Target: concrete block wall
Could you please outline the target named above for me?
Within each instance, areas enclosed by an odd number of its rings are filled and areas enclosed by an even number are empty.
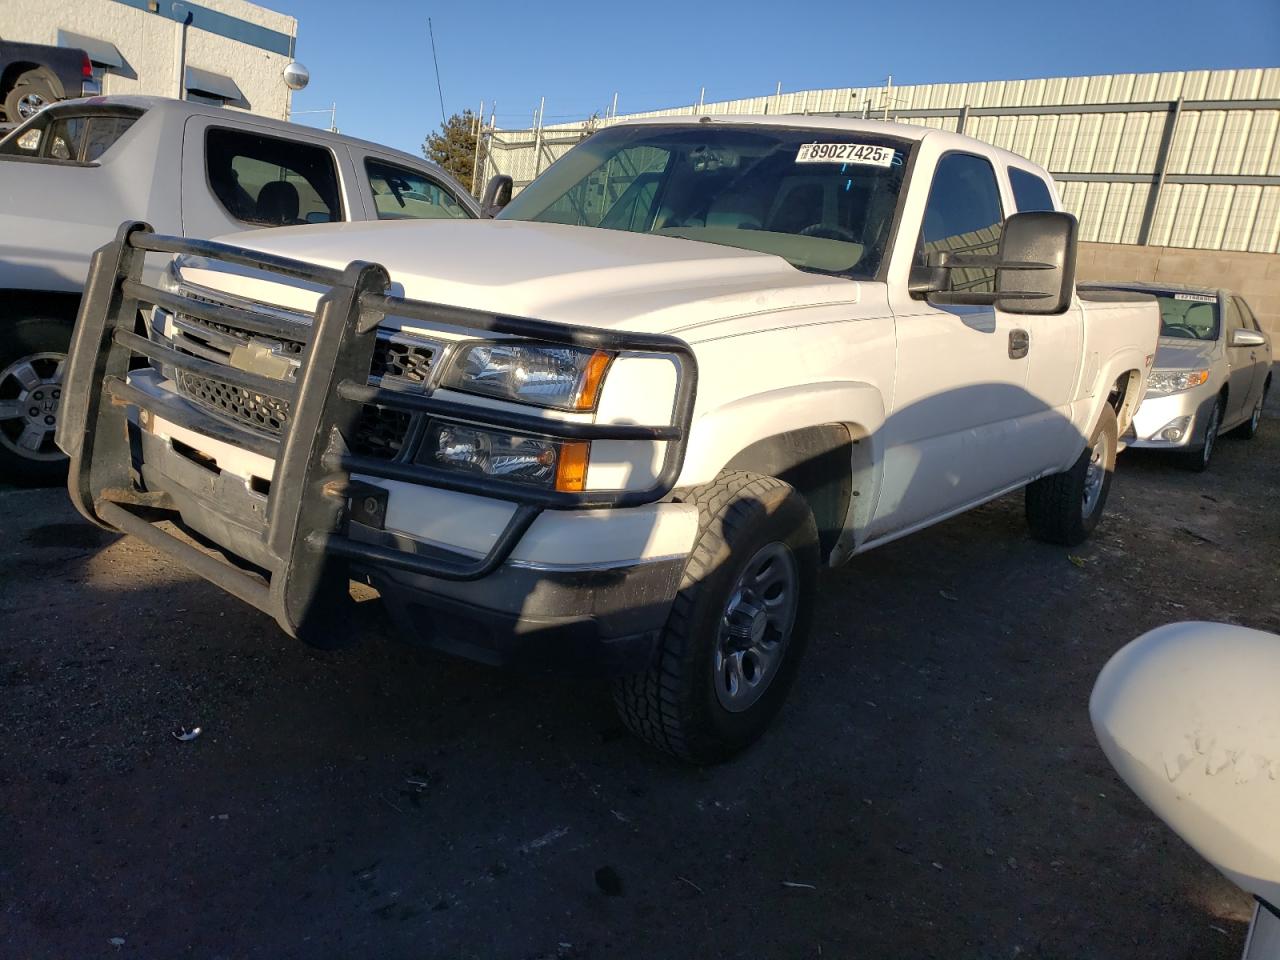
[[[1197,284],[1231,289],[1245,298],[1265,329],[1280,343],[1280,255],[1123,244],[1080,243],[1076,272],[1080,280],[1166,282]]]

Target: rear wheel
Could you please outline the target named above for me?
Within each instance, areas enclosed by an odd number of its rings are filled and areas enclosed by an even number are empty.
[[[636,735],[665,752],[702,764],[725,760],[757,739],[783,703],[805,646],[816,585],[819,551],[817,529],[807,503],[790,485],[774,478],[743,472],[726,472],[713,483],[692,490],[688,499],[700,507],[699,535],[659,644],[656,660],[647,671],[615,680],[614,698],[622,720]]]
[[[14,86],[5,97],[5,110],[9,122],[15,124],[24,122],[58,99],[48,80],[36,72],[30,71],[19,76]]]
[[[1105,405],[1085,449],[1072,467],[1066,471],[1039,479],[1028,485],[1025,494],[1026,517],[1033,536],[1046,542],[1074,546],[1087,539],[1101,518],[1115,467],[1118,443],[1116,414],[1111,405]]]
[[[62,378],[70,337],[70,326],[60,319],[26,318],[14,322],[0,332],[0,479],[32,485],[57,483],[65,478],[67,459],[54,443],[54,434],[62,393]]]
[[[1223,400],[1220,395],[1215,401],[1206,421],[1204,440],[1198,448],[1188,451],[1184,455],[1184,465],[1194,472],[1203,472],[1208,469],[1215,448],[1224,408]]]

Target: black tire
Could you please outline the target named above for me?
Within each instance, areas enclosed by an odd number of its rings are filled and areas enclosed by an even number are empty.
[[[18,125],[34,114],[23,110],[24,106],[29,108],[37,100],[41,101],[41,108],[55,102],[59,99],[52,86],[44,76],[34,71],[28,71],[17,78],[14,85],[6,95],[4,103],[5,111],[8,122]]]
[[[1066,471],[1041,478],[1028,485],[1025,492],[1025,507],[1027,522],[1034,537],[1045,542],[1069,546],[1079,545],[1089,537],[1102,516],[1115,467],[1118,444],[1116,412],[1105,404],[1084,450],[1073,466]],[[1086,503],[1086,490],[1091,477],[1091,464],[1102,468],[1101,485],[1090,503]]]
[[[1206,428],[1205,439],[1202,443],[1193,449],[1188,450],[1181,455],[1183,466],[1192,471],[1198,473],[1206,471],[1210,465],[1213,453],[1216,447],[1224,409],[1223,398],[1220,394],[1210,412]]]
[[[0,329],[0,481],[31,485],[47,485],[66,481],[67,460],[53,443],[53,429],[62,388],[51,380],[59,364],[66,359],[73,325],[63,319],[30,317],[10,322]],[[35,431],[41,431],[38,448],[27,450]],[[28,368],[42,381],[36,388]]]
[[[1232,431],[1231,435],[1243,439],[1252,439],[1257,436],[1261,426],[1262,414],[1270,387],[1269,377],[1261,394],[1251,414],[1250,419]]]
[[[811,510],[796,490],[781,480],[745,472],[724,472],[712,483],[690,490],[686,501],[699,505],[699,533],[652,664],[646,672],[617,678],[612,689],[621,720],[640,738],[669,754],[698,763],[713,763],[727,759],[758,739],[783,703],[803,653],[811,620],[819,560],[818,534]],[[716,669],[729,637],[721,633],[727,609],[738,593],[739,577],[764,554],[766,568],[775,556],[795,585],[794,620],[771,666],[757,674],[763,686],[735,710],[726,709],[716,686],[727,676]],[[740,677],[750,675],[751,651],[727,657],[739,656]]]

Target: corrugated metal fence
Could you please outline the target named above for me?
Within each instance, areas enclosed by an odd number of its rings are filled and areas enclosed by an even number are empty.
[[[1059,183],[1065,205],[1080,218],[1082,240],[1266,253],[1280,252],[1280,68],[1243,70],[1199,71],[965,83],[826,89],[701,104],[627,115],[616,119],[677,115],[814,114],[882,117],[960,132],[1026,156],[1047,168]],[[550,125],[537,130],[493,131],[485,174],[509,173],[521,187],[594,128],[612,120]]]

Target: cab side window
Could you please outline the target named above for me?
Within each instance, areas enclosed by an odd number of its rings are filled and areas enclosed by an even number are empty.
[[[1008,167],[1008,173],[1016,207],[1018,212],[1051,211],[1055,209],[1050,189],[1042,178],[1032,173],[1016,167]]]
[[[467,219],[471,216],[467,209],[450,193],[438,183],[418,171],[366,157],[365,167],[378,219]]]
[[[263,226],[278,226],[339,221],[344,219],[337,169],[333,154],[322,146],[230,129],[210,128],[206,136],[206,162],[209,184],[216,198],[228,214],[243,222]]]
[[[924,265],[930,256],[944,252],[980,256],[998,255],[999,240],[1004,217],[994,168],[986,158],[964,153],[949,153],[939,161],[930,190],[918,245],[918,262]],[[995,272],[984,268],[959,268],[951,271],[951,289],[964,291],[993,292],[995,288]]]

